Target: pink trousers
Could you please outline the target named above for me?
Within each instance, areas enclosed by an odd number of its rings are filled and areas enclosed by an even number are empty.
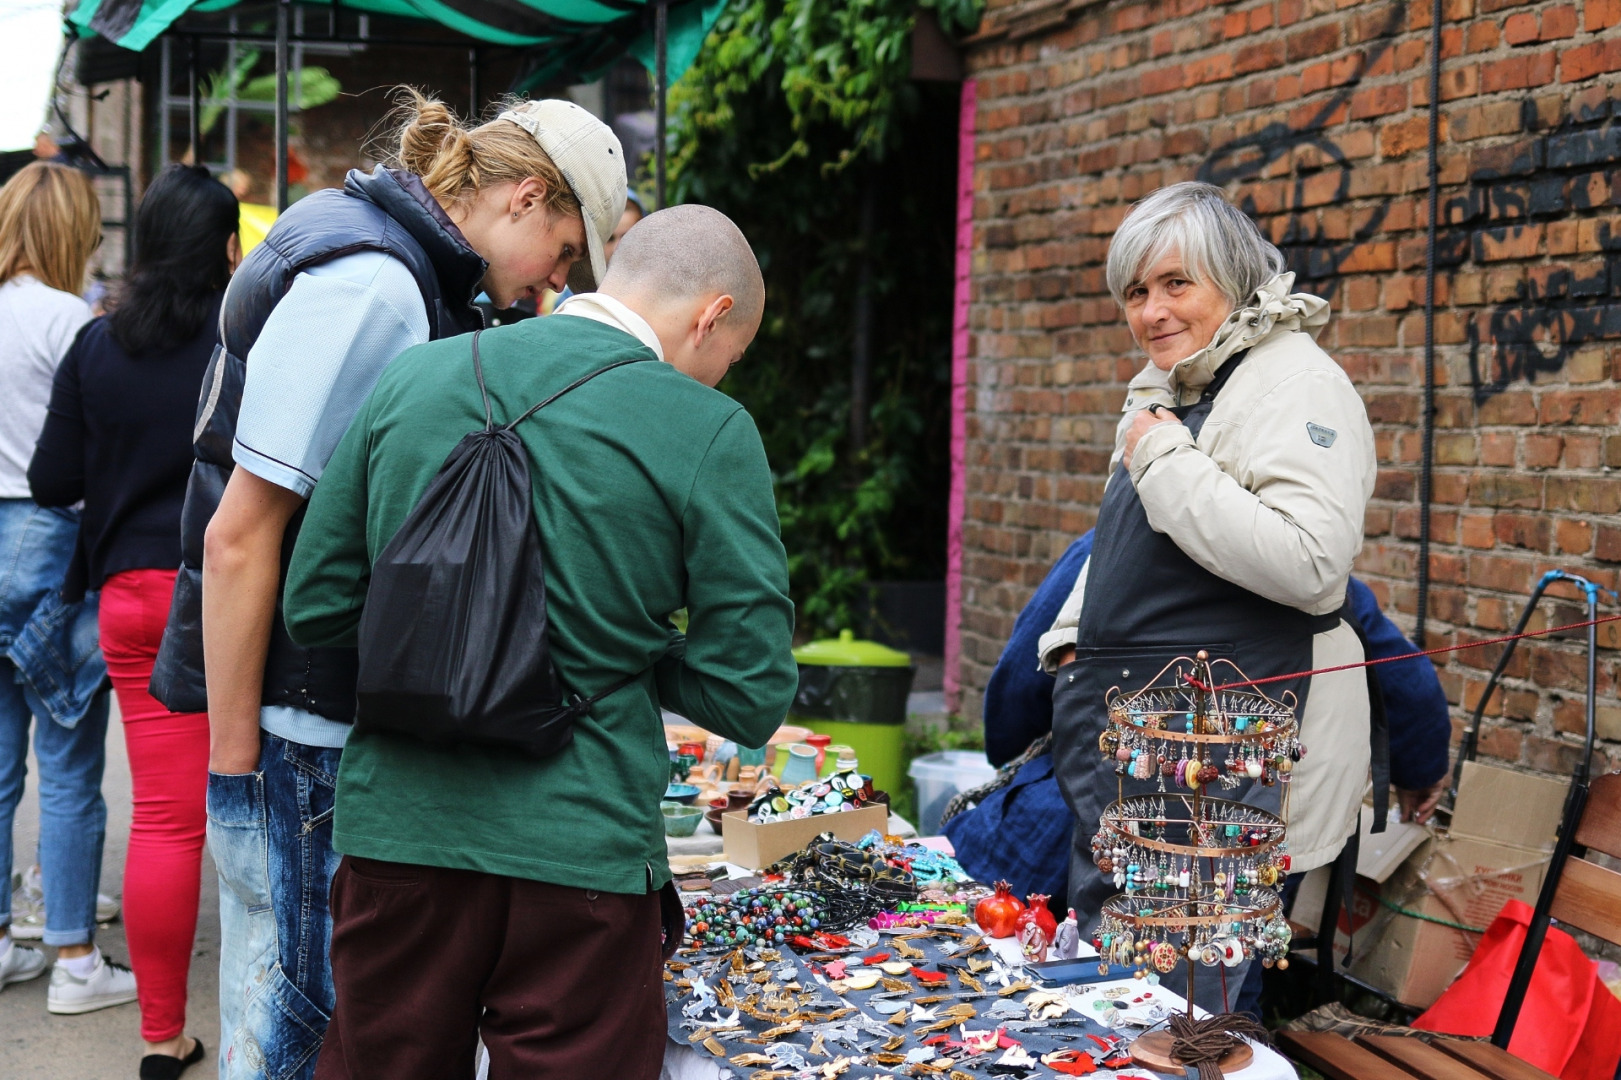
[[[198,916],[209,744],[207,713],[171,713],[148,693],[148,685],[169,611],[176,571],[141,569],[118,573],[106,581],[101,594],[99,622],[101,646],[120,706],[133,785],[133,817],[123,884],[123,911],[132,966],[137,978],[142,1038],[152,1043],[179,1037],[184,1029],[188,975]]]

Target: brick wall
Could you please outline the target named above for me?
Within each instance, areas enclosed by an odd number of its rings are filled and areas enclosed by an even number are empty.
[[[1065,544],[1093,523],[1126,380],[1142,362],[1104,285],[1105,247],[1132,200],[1166,183],[1199,177],[1225,186],[1283,249],[1305,288],[1331,299],[1335,316],[1321,340],[1362,391],[1377,437],[1380,471],[1358,569],[1405,628],[1414,622],[1423,355],[1430,0],[994,1],[967,57],[978,87],[961,664],[964,712],[977,717],[981,690],[1019,609]],[[1621,406],[1621,108],[1621,0],[1445,0],[1441,112],[1437,391],[1429,645],[1502,634],[1543,569],[1568,566],[1615,587],[1621,556],[1621,440],[1615,429]],[[1569,771],[1579,745],[1584,669],[1579,641],[1527,643],[1514,658],[1507,690],[1489,706],[1484,753],[1539,770]],[[1601,627],[1599,723],[1612,768],[1621,758],[1621,709],[1615,687],[1621,631]],[[1441,669],[1456,724],[1475,703],[1498,653],[1491,647],[1459,654]],[[1579,619],[1576,605],[1546,606],[1552,619]]]

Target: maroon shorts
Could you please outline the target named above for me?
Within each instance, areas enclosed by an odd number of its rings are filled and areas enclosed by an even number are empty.
[[[658,1080],[666,1041],[659,896],[608,893],[473,872],[376,861],[345,856],[332,883],[332,962],[337,1002],[316,1072],[316,1080],[471,1080],[477,1040],[481,1035],[491,1058],[490,1080],[603,1077],[619,1080]]]

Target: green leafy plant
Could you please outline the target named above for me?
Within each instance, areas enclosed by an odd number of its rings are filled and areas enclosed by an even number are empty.
[[[225,103],[241,86],[260,58],[259,50],[248,49],[239,56],[235,65],[225,67],[207,77],[201,92],[204,103],[199,121],[200,131],[205,135],[211,132],[226,107]]]
[[[305,66],[289,74],[289,101],[296,108],[302,110],[313,109],[330,102],[341,94],[341,84],[327,69],[317,66]],[[243,100],[274,101],[276,90],[276,75],[272,73],[248,81],[242,88],[239,95]]]
[[[249,48],[240,54],[235,65],[223,67],[207,76],[201,95],[205,103],[199,118],[200,132],[205,135],[211,132],[226,107],[225,102],[234,92],[239,101],[275,101],[275,72],[248,79],[262,56],[259,50]],[[331,102],[342,93],[341,83],[326,69],[318,66],[305,66],[289,75],[289,100],[295,108],[302,110],[312,109]]]
[[[949,31],[976,26],[983,0],[734,0],[717,22],[695,66],[671,89],[672,200],[708,203],[731,215],[751,240],[767,280],[767,315],[754,345],[721,387],[744,404],[760,428],[771,464],[802,634],[814,635],[864,624],[869,582],[881,579],[939,579],[944,571],[948,453],[957,86],[910,82],[910,35],[920,12],[932,11]],[[866,347],[867,416],[851,417],[855,354]],[[859,328],[863,303],[870,313],[864,337]]]

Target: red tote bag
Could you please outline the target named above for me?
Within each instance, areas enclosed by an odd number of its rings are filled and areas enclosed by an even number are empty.
[[[1598,979],[1595,965],[1568,934],[1550,925],[1509,1048],[1511,1054],[1565,1080],[1613,1080],[1621,1054],[1621,1002]],[[1465,969],[1429,1010],[1413,1022],[1415,1028],[1462,1036],[1490,1037],[1495,1026],[1532,916],[1532,908],[1519,900],[1509,900],[1494,919]]]

